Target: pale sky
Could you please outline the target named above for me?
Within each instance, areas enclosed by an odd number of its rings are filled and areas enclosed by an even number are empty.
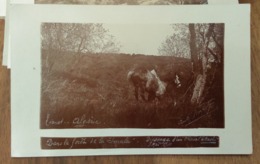
[[[122,53],[139,54],[154,55],[158,55],[158,48],[165,39],[173,33],[173,30],[170,24],[103,24],[104,28],[109,30],[109,34],[113,35],[118,42],[122,45],[121,50]]]

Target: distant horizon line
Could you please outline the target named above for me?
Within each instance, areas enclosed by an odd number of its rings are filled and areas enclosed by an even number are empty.
[[[155,55],[156,54],[149,54],[139,53],[135,53],[119,52],[79,52],[79,53],[84,54],[95,54],[99,55],[112,54],[122,55],[137,56],[157,56],[161,57],[159,56],[170,57],[175,57],[179,58],[192,59],[189,57],[182,57],[171,55],[160,55],[159,53]],[[57,50],[53,49],[53,51],[65,52],[77,54],[78,52],[72,51],[65,51]],[[44,49],[42,48],[43,51],[48,51],[48,49]]]

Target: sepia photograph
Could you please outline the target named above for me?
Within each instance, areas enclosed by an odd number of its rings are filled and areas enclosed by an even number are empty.
[[[35,0],[35,4],[77,4],[96,5],[169,5],[186,4],[206,4],[209,2],[206,0]]]
[[[192,23],[186,24],[113,24],[91,23],[84,24],[74,23],[41,23],[41,94],[40,125],[42,129],[87,128],[178,128],[225,128],[224,115],[224,24],[218,23],[196,24]]]

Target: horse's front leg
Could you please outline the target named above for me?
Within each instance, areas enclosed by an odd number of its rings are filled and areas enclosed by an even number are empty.
[[[145,97],[145,88],[144,87],[140,87],[140,94],[143,101],[147,101]]]

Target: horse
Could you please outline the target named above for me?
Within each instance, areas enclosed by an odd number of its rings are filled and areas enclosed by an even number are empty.
[[[159,77],[156,70],[155,69],[149,70],[143,67],[140,68],[137,68],[132,70],[128,72],[127,77],[128,81],[131,82],[134,87],[135,91],[135,98],[138,102],[139,100],[139,93],[140,91],[140,96],[143,101],[152,101],[156,99],[157,98],[158,100],[162,99],[164,95],[166,95],[170,96],[174,99],[173,90],[182,86],[179,77],[180,76],[176,73],[172,76],[174,77],[168,77],[173,74],[167,74],[164,81]],[[147,95],[147,99],[145,95]]]

